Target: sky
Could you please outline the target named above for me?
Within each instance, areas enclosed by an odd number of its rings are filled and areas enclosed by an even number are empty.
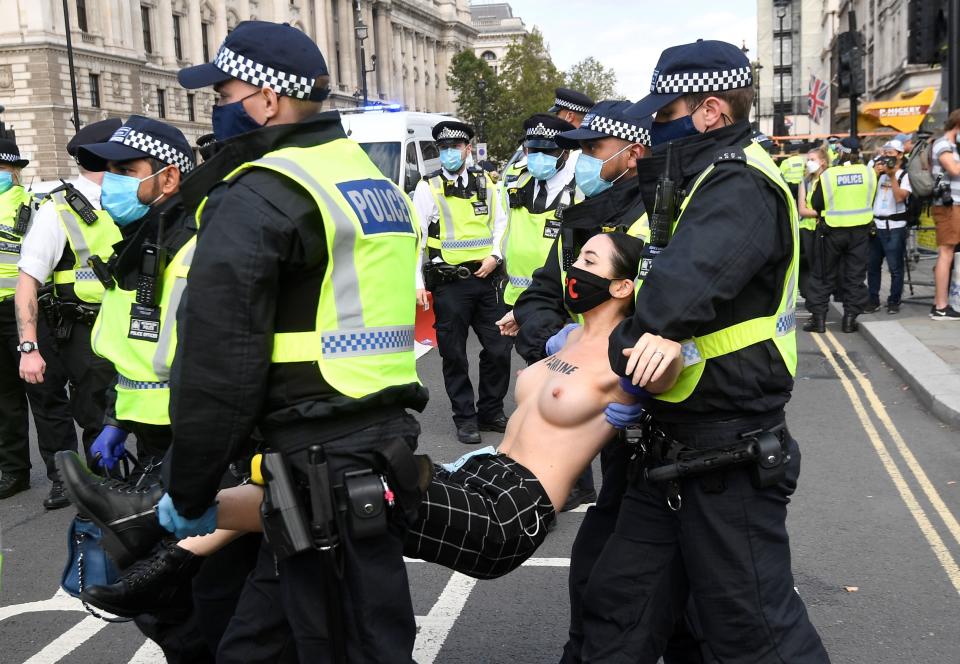
[[[571,65],[591,55],[616,71],[619,94],[635,101],[648,93],[652,73],[662,49],[673,45],[692,42],[699,38],[724,40],[740,46],[745,40],[749,49],[748,56],[753,60],[756,56],[756,16],[757,0],[612,0],[582,0],[576,3],[565,0],[507,0],[513,9],[514,16],[521,17],[528,29],[536,26],[542,32],[556,66],[565,72]]]

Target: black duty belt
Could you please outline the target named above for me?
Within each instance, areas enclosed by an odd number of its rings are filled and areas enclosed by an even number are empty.
[[[75,323],[92,326],[96,319],[100,308],[99,305],[83,304],[59,300],[55,300],[54,305],[56,312],[64,322]]]

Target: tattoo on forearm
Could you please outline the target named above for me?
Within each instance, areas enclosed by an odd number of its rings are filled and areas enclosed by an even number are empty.
[[[548,357],[545,363],[546,367],[552,371],[566,375],[569,375],[575,372],[579,367],[560,360],[556,355]]]
[[[32,325],[35,331],[37,322],[38,310],[36,302],[29,302],[26,306],[26,316],[22,310],[22,307],[15,307],[15,311],[18,333],[22,338],[24,334],[24,329],[26,325]]]

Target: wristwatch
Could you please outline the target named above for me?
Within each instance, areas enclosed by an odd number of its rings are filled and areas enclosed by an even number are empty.
[[[31,341],[23,341],[17,346],[17,350],[22,353],[30,353],[38,349],[38,343]]]
[[[494,256],[493,256],[495,258],[496,264],[498,267],[502,265],[504,261],[502,257]]]

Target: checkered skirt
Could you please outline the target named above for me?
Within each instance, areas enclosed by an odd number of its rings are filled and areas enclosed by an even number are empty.
[[[543,542],[555,513],[551,502],[538,479],[524,466],[504,455],[473,456],[461,468],[451,473],[438,466],[420,509],[420,518],[405,540],[405,555],[441,565],[475,578],[488,579],[500,577],[520,566]]]

